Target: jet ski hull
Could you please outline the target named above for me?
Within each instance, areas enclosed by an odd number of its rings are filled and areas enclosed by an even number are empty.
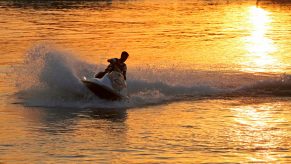
[[[102,99],[110,100],[114,101],[116,100],[120,100],[124,97],[121,94],[117,93],[108,87],[104,85],[100,84],[90,81],[86,80],[82,80],[82,81],[86,87],[98,97]]]

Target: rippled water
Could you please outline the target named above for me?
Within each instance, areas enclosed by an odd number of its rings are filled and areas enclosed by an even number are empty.
[[[291,137],[291,112],[290,108],[291,80],[290,36],[291,4],[283,0],[263,1],[208,1],[204,0],[138,1],[39,1],[31,2],[11,0],[2,0],[0,4],[0,124],[0,163],[73,163],[228,163],[291,163],[290,141]],[[127,62],[128,68],[128,85],[131,99],[120,102],[109,102],[97,98],[84,87],[79,79],[85,76],[92,76],[106,67],[106,58],[117,57],[124,49],[131,55]]]

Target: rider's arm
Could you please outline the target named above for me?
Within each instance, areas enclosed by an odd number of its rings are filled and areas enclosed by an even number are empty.
[[[112,59],[108,59],[107,62],[111,63],[115,63],[119,60],[116,58],[110,58]]]
[[[122,72],[123,72],[124,79],[126,80],[126,78],[127,66],[125,64]]]
[[[117,58],[113,58],[109,59],[106,61],[110,63],[105,70],[105,72],[108,72],[106,73],[113,71],[114,67],[114,65],[117,61]]]
[[[105,72],[108,72],[106,73],[113,71],[113,64],[110,63],[105,70]]]

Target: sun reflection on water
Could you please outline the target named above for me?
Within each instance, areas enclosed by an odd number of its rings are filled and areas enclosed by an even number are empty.
[[[254,6],[249,9],[249,21],[251,28],[250,36],[244,38],[245,45],[246,51],[247,49],[248,54],[246,54],[246,60],[241,64],[245,65],[242,71],[253,72],[279,72],[283,71],[280,68],[282,67],[278,59],[272,55],[277,49],[276,45],[274,44],[273,40],[267,37],[267,33],[271,27],[270,25],[272,21],[271,17],[269,12],[261,8],[258,8]]]
[[[243,144],[243,151],[249,152],[246,158],[251,161],[256,162],[262,162],[260,161],[268,162],[277,161],[278,156],[273,153],[280,150],[280,144],[284,142],[284,138],[281,138],[281,136],[286,136],[285,132],[281,130],[277,127],[281,124],[287,121],[277,116],[275,110],[276,106],[269,104],[264,104],[262,105],[251,105],[235,107],[231,109],[234,113],[235,117],[234,116],[234,121],[237,125],[233,139]]]

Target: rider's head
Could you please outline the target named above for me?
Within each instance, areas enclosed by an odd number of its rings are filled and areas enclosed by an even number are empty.
[[[127,59],[129,55],[126,51],[123,51],[121,54],[120,60],[122,61],[120,62],[125,62]]]

